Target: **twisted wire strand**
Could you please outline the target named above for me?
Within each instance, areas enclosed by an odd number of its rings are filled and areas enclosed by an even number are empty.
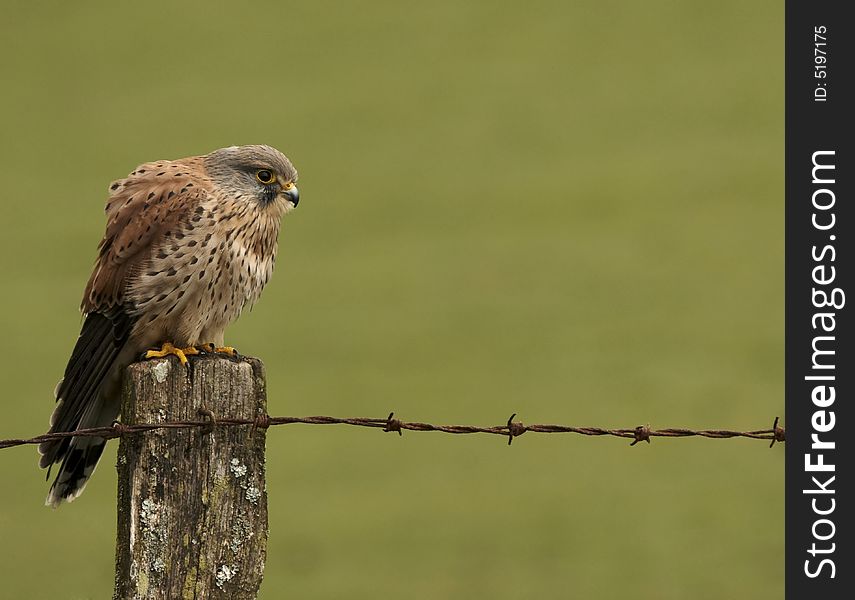
[[[650,429],[649,425],[615,429],[548,424],[536,424],[528,425],[513,421],[517,414],[511,415],[506,424],[486,427],[467,425],[438,425],[421,422],[407,422],[394,418],[394,412],[385,418],[310,416],[305,417],[261,415],[255,419],[241,419],[217,417],[208,411],[203,411],[204,420],[171,421],[162,423],[126,424],[115,422],[112,426],[81,429],[71,432],[61,432],[47,433],[28,438],[0,439],[0,449],[35,444],[71,437],[99,437],[107,439],[165,429],[189,429],[198,428],[212,431],[219,427],[250,426],[257,428],[295,424],[320,425],[343,425],[381,429],[386,432],[396,432],[402,435],[403,431],[426,432],[430,431],[451,434],[489,434],[507,437],[509,446],[515,438],[528,432],[545,434],[558,433],[571,433],[586,436],[608,436],[633,439],[631,446],[643,441],[650,443],[652,437],[684,438],[689,437],[701,437],[715,439],[747,438],[765,440],[771,440],[770,447],[786,439],[785,428],[778,426],[779,418],[775,418],[771,429],[740,431],[718,429],[707,429],[695,430],[683,428]]]

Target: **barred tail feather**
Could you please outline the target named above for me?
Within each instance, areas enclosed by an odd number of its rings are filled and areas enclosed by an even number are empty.
[[[106,444],[106,440],[98,437],[74,437],[71,442],[65,454],[59,471],[50,488],[49,493],[45,501],[45,505],[55,508],[63,501],[71,502],[82,493],[89,478],[95,469]]]

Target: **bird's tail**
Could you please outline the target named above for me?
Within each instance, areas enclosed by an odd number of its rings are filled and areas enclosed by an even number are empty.
[[[56,390],[57,405],[51,418],[50,432],[72,432],[87,428],[107,426],[118,416],[118,397],[122,368],[132,360],[133,351],[126,346],[134,320],[125,311],[118,308],[102,313],[88,313],[62,380]],[[52,464],[62,463],[46,499],[46,505],[57,507],[63,500],[71,501],[80,494],[96,466],[106,442],[105,438],[77,436],[52,440],[39,444],[40,466],[48,469],[48,478]]]
[[[44,505],[56,508],[64,501],[71,502],[82,493],[89,478],[94,471],[106,444],[106,438],[91,436],[76,436],[62,439],[57,446],[39,449],[43,453],[40,466],[48,468],[48,477],[50,477],[50,468],[54,463],[60,462],[59,470],[50,488]],[[118,402],[113,400],[116,396],[115,385],[110,385],[109,371],[102,381],[94,398],[73,430],[109,426],[118,415]],[[61,399],[56,412],[63,412]]]

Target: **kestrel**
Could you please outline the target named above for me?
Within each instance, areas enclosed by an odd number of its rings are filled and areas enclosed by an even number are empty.
[[[274,264],[281,217],[298,205],[297,172],[286,156],[270,146],[256,145],[222,148],[206,155],[147,163],[110,185],[106,206],[107,226],[81,305],[84,316],[83,327],[55,393],[57,404],[50,421],[50,432],[65,432],[110,425],[119,415],[122,372],[145,352],[147,357],[174,355],[185,365],[186,356],[204,350],[233,354],[233,349],[224,346],[224,331],[246,306],[255,303],[271,276]],[[45,502],[54,507],[78,497],[96,466],[106,441],[97,437],[74,437],[40,444],[40,468],[62,463]]]

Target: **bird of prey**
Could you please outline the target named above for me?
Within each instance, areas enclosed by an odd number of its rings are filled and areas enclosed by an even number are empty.
[[[146,163],[110,186],[106,205],[107,227],[80,307],[84,315],[82,330],[55,393],[57,404],[50,421],[50,432],[69,432],[92,427],[110,426],[119,415],[121,378],[126,367],[144,353],[147,358],[173,355],[186,365],[186,356],[205,351],[233,354],[234,350],[224,345],[224,330],[246,306],[254,304],[270,277],[274,266],[281,217],[298,205],[297,173],[291,162],[280,151],[265,145],[223,147],[207,155]],[[102,453],[106,440],[97,437],[69,437],[40,444],[40,468],[61,464],[45,503],[56,508],[62,501],[71,501],[81,493]]]

